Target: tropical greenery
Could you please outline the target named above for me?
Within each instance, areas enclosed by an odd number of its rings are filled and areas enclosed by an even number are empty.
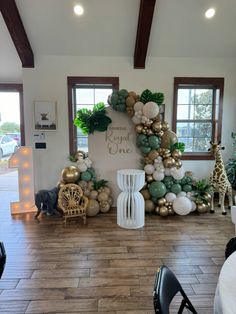
[[[206,179],[201,179],[203,180],[196,181],[193,185],[193,195],[192,195],[194,202],[198,204],[199,203],[203,203],[207,204],[209,201],[209,196],[212,192],[212,188]]]
[[[93,131],[98,131],[103,132],[107,130],[108,126],[112,121],[111,120],[107,115],[106,117],[106,112],[104,103],[100,102],[102,103],[95,104],[92,110],[90,110],[86,108],[81,109],[77,111],[76,117],[74,120],[74,124],[82,130],[83,134],[90,134],[95,132]]]

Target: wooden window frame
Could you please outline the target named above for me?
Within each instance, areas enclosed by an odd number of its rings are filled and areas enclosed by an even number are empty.
[[[77,150],[76,135],[76,125],[75,127],[73,123],[74,115],[74,107],[72,91],[74,86],[76,85],[83,84],[111,84],[114,90],[119,90],[119,77],[93,77],[81,76],[77,76],[75,77],[67,77],[68,99],[68,112],[69,134],[69,151],[71,155],[75,154]]]
[[[21,146],[25,146],[25,132],[24,117],[24,113],[23,94],[23,84],[18,84],[4,83],[0,83],[0,92],[18,92],[19,94],[20,113],[20,126],[21,142]]]
[[[195,87],[200,88],[198,87],[206,88],[207,86],[212,88],[213,87],[219,89],[219,110],[217,122],[218,126],[216,130],[215,104],[215,100],[213,97],[213,110],[212,125],[213,129],[211,141],[215,140],[220,141],[221,139],[222,126],[223,104],[224,82],[224,78],[198,77],[174,77],[174,84],[173,107],[173,111],[172,128],[174,132],[176,132],[177,116],[177,103],[178,89],[181,88],[181,85],[187,87]],[[183,160],[214,160],[214,155],[209,152],[185,152],[182,157]]]

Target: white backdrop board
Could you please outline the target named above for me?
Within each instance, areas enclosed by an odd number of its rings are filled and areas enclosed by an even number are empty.
[[[114,200],[113,204],[116,205],[116,201],[117,197],[120,192],[116,182],[116,172],[120,169],[139,169],[141,156],[136,146],[136,137],[135,126],[129,116],[125,113],[118,112],[109,107],[107,109],[108,114],[112,121],[106,132],[96,132],[89,136],[89,157],[93,162],[93,166],[95,169],[98,179],[104,179],[109,181],[109,186],[112,187]]]

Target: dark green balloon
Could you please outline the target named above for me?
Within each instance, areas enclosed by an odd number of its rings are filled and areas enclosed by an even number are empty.
[[[150,193],[152,197],[157,198],[163,197],[166,193],[166,189],[165,185],[162,182],[158,181],[154,181],[156,182],[152,182],[149,187],[149,193]]]
[[[171,187],[171,192],[176,194],[180,193],[182,189],[180,184],[175,183],[175,185],[174,183]]]

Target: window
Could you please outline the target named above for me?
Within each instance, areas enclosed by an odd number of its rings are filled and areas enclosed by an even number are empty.
[[[69,124],[70,150],[70,154],[74,154],[78,150],[88,151],[88,137],[82,133],[80,129],[73,125],[73,121],[76,116],[76,112],[80,109],[85,108],[92,109],[94,104],[101,102],[103,102],[106,106],[108,97],[114,89],[119,90],[119,77],[68,77],[68,102]]]
[[[174,80],[174,89],[173,124],[173,131],[176,132],[179,142],[185,143],[185,152],[182,159],[212,159],[214,158],[212,154],[208,152],[209,144],[210,141],[221,141],[222,111],[223,94],[224,84],[224,78],[200,78],[176,77]]]
[[[23,103],[23,84],[2,84],[1,82],[0,87],[0,135],[7,134],[16,141],[18,146],[22,145],[23,147],[25,144],[24,118]]]

